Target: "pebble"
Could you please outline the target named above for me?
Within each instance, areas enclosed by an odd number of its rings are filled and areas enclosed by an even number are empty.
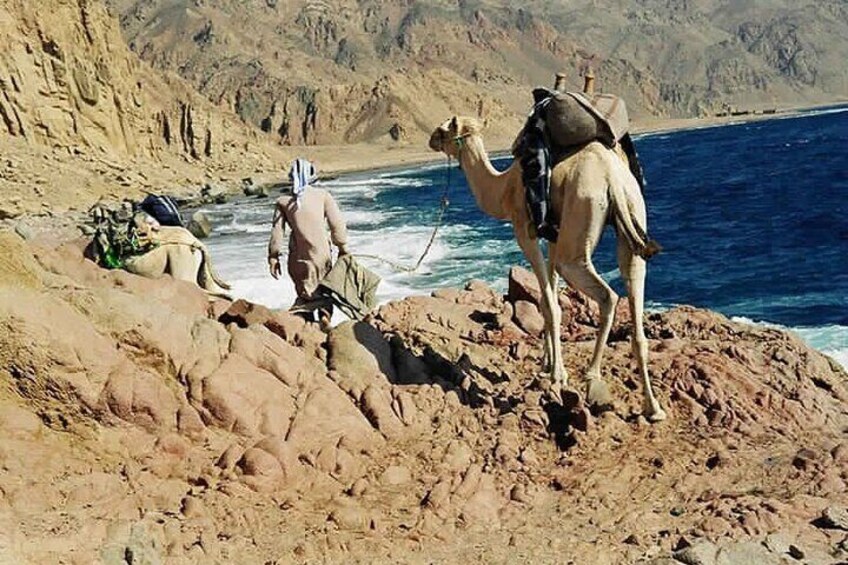
[[[848,511],[847,509],[835,506],[829,506],[822,511],[822,518],[825,524],[829,527],[836,528],[848,531]]]
[[[349,490],[349,494],[353,496],[358,497],[365,493],[368,487],[368,481],[364,478],[360,478],[351,486]]]
[[[522,484],[517,484],[512,487],[510,494],[510,498],[514,501],[521,503],[527,503],[531,502],[532,498],[527,491],[526,487]]]
[[[789,552],[790,543],[788,541],[785,536],[776,533],[767,535],[763,543],[765,547],[774,553],[780,554],[784,554]]]
[[[791,557],[797,560],[804,559],[805,555],[807,554],[795,545],[791,544],[788,551]]]

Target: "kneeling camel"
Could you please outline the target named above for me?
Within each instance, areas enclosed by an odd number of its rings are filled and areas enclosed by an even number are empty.
[[[230,285],[221,280],[213,268],[208,250],[192,233],[181,227],[161,226],[142,235],[153,243],[153,248],[145,253],[127,258],[125,262],[125,269],[129,272],[150,278],[158,278],[168,273],[175,279],[194,283],[211,296],[230,298],[226,291],[230,290]],[[194,254],[195,249],[200,251],[200,260],[199,265]]]

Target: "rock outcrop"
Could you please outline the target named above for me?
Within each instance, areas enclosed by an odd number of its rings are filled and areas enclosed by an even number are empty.
[[[0,126],[0,135],[21,137],[33,143],[72,150],[93,150],[113,155],[155,157],[161,152],[171,152],[195,159],[211,158],[236,137],[230,129],[238,129],[233,118],[216,109],[178,79],[156,74],[125,47],[119,27],[101,3],[89,0],[32,2],[4,0],[1,7],[6,15],[0,22]]]
[[[254,173],[272,165],[278,169],[281,155],[263,140],[260,133],[223,108],[217,107],[177,76],[152,69],[126,47],[117,22],[99,0],[45,1],[0,0],[0,153],[0,186],[4,195],[0,219],[13,218],[25,212],[47,214],[75,208],[85,209],[100,197],[137,197],[142,191],[185,190],[212,177],[217,181],[229,171],[234,179],[247,171]]]
[[[50,562],[68,554],[83,562],[125,559],[152,562],[355,560],[413,561],[502,560],[619,562],[700,555],[759,555],[755,561],[802,553],[810,560],[843,554],[848,390],[844,370],[788,333],[737,324],[708,311],[684,307],[649,317],[651,369],[672,420],[652,427],[639,416],[639,396],[623,328],[612,341],[605,373],[616,399],[610,411],[593,415],[570,388],[560,392],[538,377],[541,341],[515,325],[513,304],[480,282],[387,304],[365,322],[345,322],[326,335],[298,317],[242,301],[210,303],[194,285],[104,271],[82,257],[79,245],[31,246],[12,233],[0,233],[0,463],[1,559],[21,563]],[[566,335],[579,336],[565,344],[566,364],[576,384],[591,352],[592,314],[576,295],[564,295]],[[519,291],[520,271],[511,294],[532,306],[533,289]]]

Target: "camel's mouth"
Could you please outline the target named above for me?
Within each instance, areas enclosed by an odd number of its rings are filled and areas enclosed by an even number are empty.
[[[429,146],[432,150],[437,151],[443,151],[444,145],[444,141],[446,134],[441,128],[437,128],[433,133],[430,138],[429,142]]]

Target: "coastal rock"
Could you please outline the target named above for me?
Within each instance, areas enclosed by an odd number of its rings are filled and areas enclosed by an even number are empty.
[[[268,186],[256,183],[251,177],[247,179],[243,179],[242,184],[242,191],[246,197],[247,196],[261,198],[269,197],[269,190]]]
[[[848,531],[848,510],[844,507],[829,506],[823,510],[821,518],[827,527],[837,528]]]
[[[204,239],[209,237],[212,232],[212,225],[206,213],[202,211],[195,211],[192,215],[186,225],[186,227],[193,235],[199,239]]]
[[[529,334],[535,336],[540,336],[545,328],[545,321],[537,306],[531,302],[523,300],[519,300],[514,303],[514,321],[519,327]]]
[[[146,193],[161,191],[166,186],[183,193],[210,174],[240,168],[262,171],[280,159],[280,152],[269,143],[259,142],[257,133],[220,104],[214,104],[173,73],[161,73],[143,62],[125,45],[119,23],[104,2],[85,0],[45,0],[38,2],[5,2],[0,23],[0,146],[4,157],[0,172],[4,185],[0,220],[17,218],[25,214],[36,217],[86,209],[96,202],[129,198],[140,201]]]
[[[521,267],[514,266],[509,271],[507,299],[514,304],[519,301],[524,301],[529,302],[537,306],[541,305],[541,293],[538,281],[532,272]]]
[[[506,304],[491,288],[474,281],[466,289],[423,295],[383,304],[368,321],[343,323],[326,335],[301,319],[245,301],[211,303],[196,287],[168,279],[143,279],[123,272],[105,271],[83,258],[80,245],[39,246],[13,234],[0,233],[0,520],[13,544],[7,553],[25,561],[53,561],[71,551],[90,562],[128,549],[164,559],[202,560],[235,552],[258,563],[290,554],[330,560],[408,555],[410,538],[427,545],[433,559],[474,558],[466,552],[468,535],[482,541],[472,553],[496,562],[507,541],[503,532],[526,532],[511,539],[509,550],[543,560],[578,559],[591,550],[612,563],[639,559],[654,541],[679,559],[767,563],[788,556],[792,545],[809,560],[833,551],[835,526],[847,502],[840,473],[846,422],[846,372],[787,332],[735,323],[721,315],[685,306],[649,316],[650,365],[657,392],[675,424],[647,425],[636,375],[631,372],[630,344],[611,342],[604,367],[612,410],[593,417],[574,390],[559,390],[538,376],[542,347],[538,339],[499,322]],[[582,531],[565,530],[550,538],[550,523],[619,524],[589,548]],[[591,357],[592,341],[563,343],[566,365],[579,371]],[[785,553],[776,544],[745,541],[769,532],[793,532]],[[739,477],[781,488],[779,498],[767,492],[739,490]],[[45,546],[37,528],[51,526],[51,545]]]

